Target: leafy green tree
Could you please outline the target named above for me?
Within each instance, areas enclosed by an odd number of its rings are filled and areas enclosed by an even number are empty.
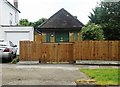
[[[104,32],[105,39],[108,40],[120,40],[120,1],[118,2],[101,2],[99,6],[96,7],[93,11],[93,13],[90,13],[89,19],[90,17],[90,22],[93,23],[101,25]]]
[[[42,18],[37,21],[33,23],[33,26],[36,28],[46,21],[48,19],[44,18]]]
[[[96,25],[92,23],[93,24],[88,24],[82,28],[81,33],[82,40],[104,40],[104,37],[102,27],[98,25]]]
[[[29,22],[28,19],[22,19],[19,21],[19,25],[24,26],[34,26],[32,27],[36,28],[46,21],[48,19],[44,18],[39,19],[38,21],[34,22]]]
[[[105,10],[105,8],[102,8],[102,7],[97,7],[93,10],[93,13],[90,13],[90,16],[88,16],[90,18],[90,21],[91,23],[95,23],[95,24],[101,24],[101,23],[104,23],[104,20],[107,20],[103,18],[106,17],[107,11]],[[108,17],[107,17],[108,18]],[[104,19],[104,20],[103,19]]]
[[[29,19],[21,19],[19,22],[20,25],[23,26],[31,26],[31,23],[27,20]]]

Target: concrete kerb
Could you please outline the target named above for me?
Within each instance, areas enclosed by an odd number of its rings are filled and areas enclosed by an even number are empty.
[[[117,65],[120,66],[120,61],[78,60],[75,63],[72,64],[77,64],[78,65],[82,64],[82,65],[87,65],[88,64],[88,65]],[[42,63],[39,63],[39,61],[20,61],[17,64],[20,64],[20,65],[38,65],[38,64],[42,64]],[[55,64],[69,64],[69,63],[55,63]],[[50,63],[50,64],[54,64],[54,63]],[[49,64],[49,63],[48,63]]]
[[[87,64],[91,65],[89,64],[93,65],[91,64],[96,65],[120,65],[120,61],[105,61],[93,60],[77,60],[75,64]]]
[[[39,63],[39,61],[20,61],[16,64],[25,65],[38,65]]]

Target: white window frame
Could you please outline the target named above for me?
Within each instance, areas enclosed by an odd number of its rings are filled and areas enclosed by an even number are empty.
[[[13,15],[14,14],[10,13],[10,19],[9,22],[11,26],[13,23]]]

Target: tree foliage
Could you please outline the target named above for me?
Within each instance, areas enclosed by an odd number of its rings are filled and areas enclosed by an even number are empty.
[[[47,20],[46,18],[42,18],[37,21],[35,22],[29,22],[28,19],[21,19],[19,22],[20,25],[25,26],[34,26],[32,27],[36,28]]]
[[[20,25],[23,26],[30,26],[31,25],[29,21],[27,20],[29,19],[21,19],[19,22]]]
[[[82,28],[81,34],[82,40],[104,40],[104,37],[102,27],[98,25],[96,25],[92,23],[93,24],[88,24]]]
[[[89,19],[90,17],[90,22],[93,23],[101,25],[103,30],[104,30],[104,33],[105,39],[110,40],[120,40],[120,2],[101,2],[99,6],[96,7],[93,11],[93,13],[90,13]]]
[[[33,26],[36,28],[46,21],[48,19],[44,18],[42,18],[37,21],[33,23]]]

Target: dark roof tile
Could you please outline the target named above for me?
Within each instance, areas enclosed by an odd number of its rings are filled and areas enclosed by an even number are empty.
[[[58,29],[63,28],[65,28],[63,29],[68,28],[79,28],[83,27],[83,24],[77,19],[68,12],[63,8],[60,10],[52,16],[44,23],[37,28],[60,28]]]

